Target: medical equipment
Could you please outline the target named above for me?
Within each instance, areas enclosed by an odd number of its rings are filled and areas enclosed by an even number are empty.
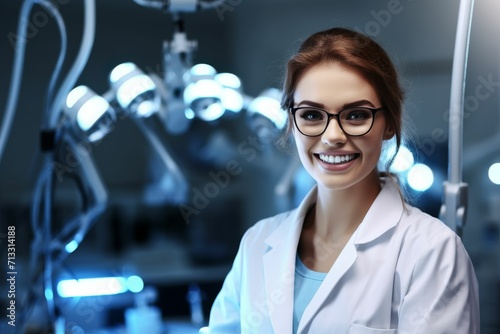
[[[465,81],[469,47],[469,41],[474,1],[472,0],[462,0],[460,3],[453,61],[450,101],[449,126],[449,172],[448,181],[444,182],[444,202],[441,208],[440,217],[449,227],[456,231],[457,234],[461,236],[467,213],[467,207],[468,187],[466,183],[462,182],[462,149],[463,127],[463,117]]]
[[[23,60],[26,46],[28,17],[33,7],[38,4],[48,11],[57,22],[61,38],[61,49],[48,87],[40,135],[43,161],[33,196],[31,224],[33,235],[30,264],[31,286],[19,314],[19,327],[22,331],[37,300],[45,301],[49,321],[55,331],[62,328],[57,309],[53,276],[69,255],[77,249],[90,229],[106,208],[108,195],[91,155],[93,147],[111,133],[123,117],[130,118],[138,128],[158,155],[170,177],[169,188],[165,197],[172,203],[181,203],[186,200],[188,189],[187,179],[159,136],[158,131],[149,120],[157,116],[170,134],[179,134],[188,130],[191,119],[195,117],[207,122],[220,118],[227,112],[234,115],[247,107],[252,98],[243,95],[240,78],[231,73],[219,73],[210,65],[192,64],[192,57],[197,45],[196,41],[189,41],[185,32],[182,13],[217,7],[225,1],[181,0],[140,0],[134,1],[143,6],[160,9],[171,13],[174,23],[173,41],[164,43],[163,52],[164,75],[146,74],[132,62],[117,65],[109,75],[110,90],[100,95],[91,88],[82,85],[73,88],[88,61],[95,37],[95,0],[84,0],[84,10],[83,35],[78,53],[66,76],[60,79],[62,65],[66,57],[67,37],[63,18],[54,4],[46,0],[24,0],[20,13],[15,56],[9,97],[0,134],[0,162],[5,147],[15,112],[21,81]],[[82,204],[75,216],[64,222],[60,231],[55,231],[53,209],[55,188],[62,180],[67,178],[75,181]],[[193,307],[200,304],[192,299]]]

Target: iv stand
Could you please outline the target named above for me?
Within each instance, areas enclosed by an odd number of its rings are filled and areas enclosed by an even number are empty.
[[[440,215],[440,219],[460,236],[462,234],[467,212],[468,185],[462,181],[462,151],[463,129],[463,115],[465,82],[472,15],[474,0],[461,0],[459,10],[453,62],[450,101],[449,124],[449,160],[448,181],[444,181],[444,202],[441,208]]]

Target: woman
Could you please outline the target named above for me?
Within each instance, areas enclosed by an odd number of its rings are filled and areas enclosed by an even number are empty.
[[[377,43],[365,36],[346,29],[335,28],[311,35],[288,63],[282,107],[289,112],[289,130],[292,134],[303,166],[317,183],[297,209],[260,221],[245,233],[233,265],[212,308],[209,325],[210,333],[383,333],[468,334],[479,333],[478,285],[470,259],[459,237],[442,222],[405,203],[393,177],[382,177],[377,167],[384,141],[394,138],[398,149],[402,139],[402,109],[403,93],[394,67],[387,54]]]

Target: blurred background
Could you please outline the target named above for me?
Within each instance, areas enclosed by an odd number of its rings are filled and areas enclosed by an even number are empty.
[[[176,85],[176,45],[190,49],[191,64],[208,64],[213,68],[199,75],[212,78],[214,73],[233,73],[241,80],[242,105],[238,110],[209,114],[195,105],[174,115],[171,108],[146,118],[116,111],[106,137],[76,147],[86,153],[80,162],[73,157],[75,147],[65,142],[58,160],[52,163],[55,173],[52,183],[50,232],[55,236],[95,201],[105,206],[89,222],[82,240],[67,246],[51,272],[53,285],[53,318],[67,321],[61,325],[68,333],[118,332],[126,326],[126,310],[139,310],[141,303],[150,303],[158,311],[173,333],[193,332],[206,322],[211,305],[229,269],[243,232],[258,220],[296,206],[313,183],[298,165],[293,148],[277,147],[281,116],[258,111],[255,101],[263,92],[272,97],[281,86],[285,63],[303,39],[314,32],[338,25],[367,33],[387,49],[399,69],[406,92],[405,112],[413,162],[423,169],[412,171],[406,165],[402,173],[414,205],[438,217],[448,168],[448,116],[453,56],[459,1],[405,0],[369,1],[237,0],[221,2],[212,8],[173,15],[168,9],[160,10],[129,0],[99,0],[96,4],[95,40],[88,60],[73,86],[84,85],[103,97],[115,88],[108,78],[117,65],[129,62],[165,85],[164,101],[178,101],[182,93]],[[500,46],[498,40],[500,3],[494,0],[477,0],[474,5],[465,93],[463,181],[469,185],[469,204],[462,238],[476,268],[481,291],[482,333],[497,333],[500,329],[500,255],[499,236],[500,214],[500,135]],[[49,203],[34,197],[44,164],[40,133],[49,85],[62,45],[57,23],[44,7],[36,4],[30,12],[22,77],[16,113],[0,164],[0,254],[6,258],[7,226],[16,226],[16,301],[20,308],[30,287],[43,286],[40,277],[47,273],[47,264],[30,264],[42,226],[33,214],[34,203]],[[0,115],[4,117],[11,87],[21,1],[0,2]],[[67,54],[61,73],[65,76],[78,53],[83,34],[84,12],[83,0],[53,0],[65,22],[67,35]],[[68,278],[123,278],[124,293],[92,293],[67,297],[55,287]],[[32,291],[26,333],[47,333],[47,306],[42,291]],[[85,171],[81,181],[68,176],[90,163],[93,177],[86,187]],[[1,285],[0,309],[8,307],[8,286]],[[189,83],[196,83],[198,73],[190,72]],[[4,316],[0,329],[9,329]],[[90,199],[82,195],[82,189],[88,189]],[[419,176],[413,185],[411,174]]]

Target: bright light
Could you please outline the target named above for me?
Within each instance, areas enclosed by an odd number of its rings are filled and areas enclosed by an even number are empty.
[[[46,299],[49,300],[53,300],[53,293],[52,289],[48,289],[48,288],[44,290],[44,294]]]
[[[185,115],[187,119],[191,119],[190,120],[195,118],[195,114],[193,110],[191,108],[187,108],[185,111]]]
[[[155,102],[148,100],[146,100],[139,103],[136,108],[138,117],[147,117],[151,115],[157,110],[157,106]]]
[[[495,163],[491,165],[488,171],[488,176],[491,182],[497,185],[500,185],[500,163]]]
[[[274,98],[267,96],[259,96],[253,100],[249,106],[249,111],[254,113],[258,113],[264,116],[274,123],[278,129],[282,129],[285,125],[287,120],[286,113],[281,109],[280,102]]]
[[[65,112],[69,118],[72,125],[83,138],[92,142],[102,138],[113,129],[111,125],[115,122],[116,118],[115,112],[106,99],[98,95],[88,87],[84,86],[78,86],[69,92],[67,96]]]
[[[222,92],[221,100],[224,108],[225,109],[236,113],[241,111],[244,103],[242,95],[237,91],[233,89],[228,88],[224,88]]]
[[[77,114],[76,119],[78,126],[84,131],[88,130],[105,114],[110,107],[109,103],[103,98],[97,95],[94,95],[87,100],[80,108]]]
[[[192,67],[190,71],[190,74],[194,76],[213,76],[217,73],[216,72],[215,68],[210,65],[206,64],[197,64]]]
[[[410,169],[414,164],[414,157],[412,153],[406,146],[402,145],[398,151],[393,162],[391,166],[391,170],[395,172],[403,172]],[[387,152],[387,157],[390,159],[394,155],[396,147],[392,145]]]
[[[107,277],[64,280],[60,281],[57,285],[57,291],[60,297],[82,297],[89,296],[112,295],[122,293],[129,291],[134,292],[138,292],[142,291],[144,284],[141,278],[137,276],[131,276],[127,278],[123,277]]]
[[[68,243],[65,247],[65,249],[67,253],[71,253],[75,251],[78,247],[79,245],[77,241],[76,240],[72,240],[72,241]]]
[[[213,103],[198,112],[198,117],[206,121],[213,121],[219,118],[224,114],[225,110],[221,104],[219,103]]]
[[[158,110],[157,89],[155,82],[139,68],[134,63],[124,63],[115,67],[109,75],[109,80],[112,88],[116,96],[116,100],[122,109],[135,116],[140,117],[148,117]]]
[[[240,89],[241,87],[241,82],[239,78],[235,75],[231,73],[220,73],[216,75],[215,76],[215,81],[216,81],[223,86],[229,88],[236,89]]]
[[[72,108],[81,98],[89,92],[89,91],[88,87],[84,86],[78,86],[71,90],[66,99],[66,104],[68,108]]]
[[[225,110],[221,103],[222,87],[220,84],[210,79],[201,79],[187,86],[184,91],[184,101],[194,113],[198,117],[205,121],[212,121],[218,119],[223,115]]]
[[[428,166],[418,163],[420,164],[416,164],[408,171],[407,180],[410,187],[417,191],[424,191],[430,188],[434,182],[434,178],[432,170]]]
[[[202,79],[194,83],[189,84],[186,88],[184,92],[184,99],[187,104],[191,103],[195,100],[205,98],[215,98],[220,99],[222,92],[222,86],[213,80],[206,79]]]
[[[135,276],[130,276],[127,280],[127,286],[129,291],[136,293],[142,291],[144,287],[144,283],[142,279],[138,276],[137,276],[133,275]]]
[[[128,108],[133,101],[138,97],[143,94],[149,91],[154,91],[156,86],[152,80],[148,76],[144,74],[140,74],[129,79],[122,83],[117,89],[116,94],[116,98],[118,102],[122,108]]]
[[[136,65],[130,62],[126,62],[128,63],[123,63],[115,67],[110,74],[110,82],[113,83],[117,82],[119,80],[128,74],[137,69]]]

